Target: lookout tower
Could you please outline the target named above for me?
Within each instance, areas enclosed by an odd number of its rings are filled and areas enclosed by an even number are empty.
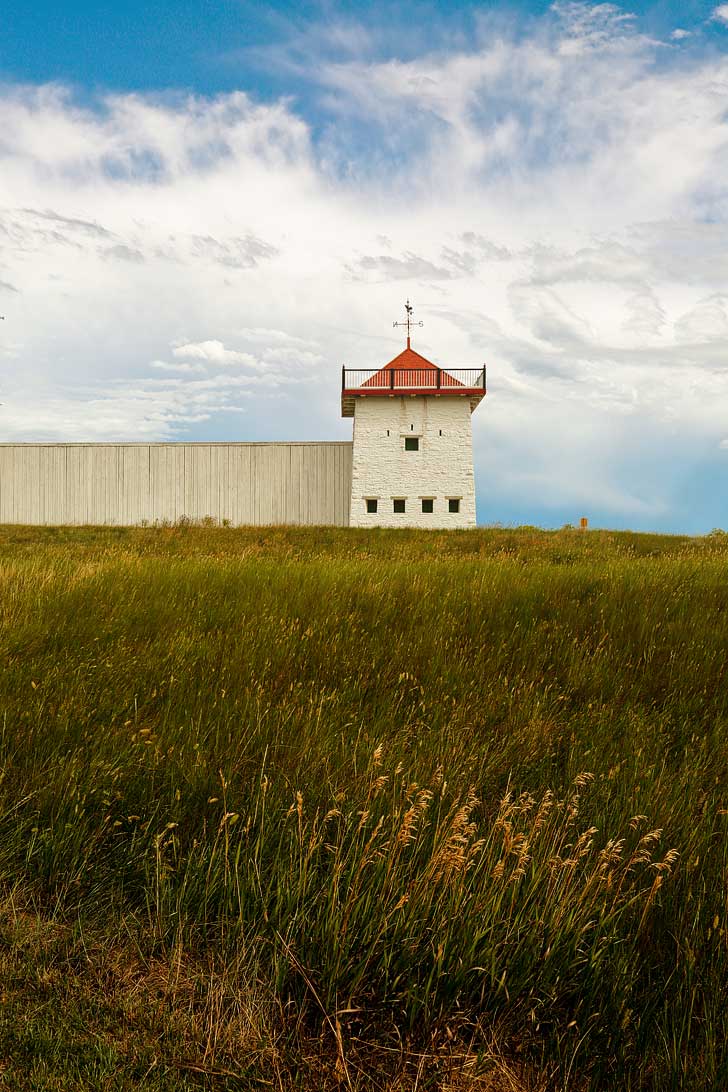
[[[412,320],[413,307],[406,301],[406,321],[392,325],[407,327],[406,348],[380,369],[342,369],[342,417],[353,417],[353,458],[350,526],[417,526],[433,528],[459,528],[475,526],[476,517],[472,447],[471,414],[486,393],[486,369],[442,369],[411,348],[411,328],[423,325]]]

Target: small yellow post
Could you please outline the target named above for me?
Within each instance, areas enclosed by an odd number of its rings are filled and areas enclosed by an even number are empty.
[[[580,522],[580,529],[583,531],[587,530],[588,526],[588,517],[581,517]]]

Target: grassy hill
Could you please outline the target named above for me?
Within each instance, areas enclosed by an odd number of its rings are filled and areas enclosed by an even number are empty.
[[[696,539],[601,532],[505,530],[442,533],[171,527],[150,529],[0,529],[0,1089],[295,1089],[714,1089],[728,1086],[728,831],[728,534]]]

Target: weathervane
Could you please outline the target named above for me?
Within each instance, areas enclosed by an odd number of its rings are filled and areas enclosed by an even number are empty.
[[[410,332],[412,327],[423,327],[423,321],[415,322],[412,318],[413,308],[408,298],[405,305],[406,313],[406,320],[403,322],[393,322],[393,327],[407,326],[407,348],[410,348]]]

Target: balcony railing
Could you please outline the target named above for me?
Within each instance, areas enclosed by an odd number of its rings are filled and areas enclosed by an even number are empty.
[[[486,390],[486,369],[484,365],[481,369],[443,369],[439,368],[417,369],[406,368],[376,369],[356,369],[342,368],[342,391],[372,391],[378,393],[384,390],[450,390],[459,389],[463,391]]]

